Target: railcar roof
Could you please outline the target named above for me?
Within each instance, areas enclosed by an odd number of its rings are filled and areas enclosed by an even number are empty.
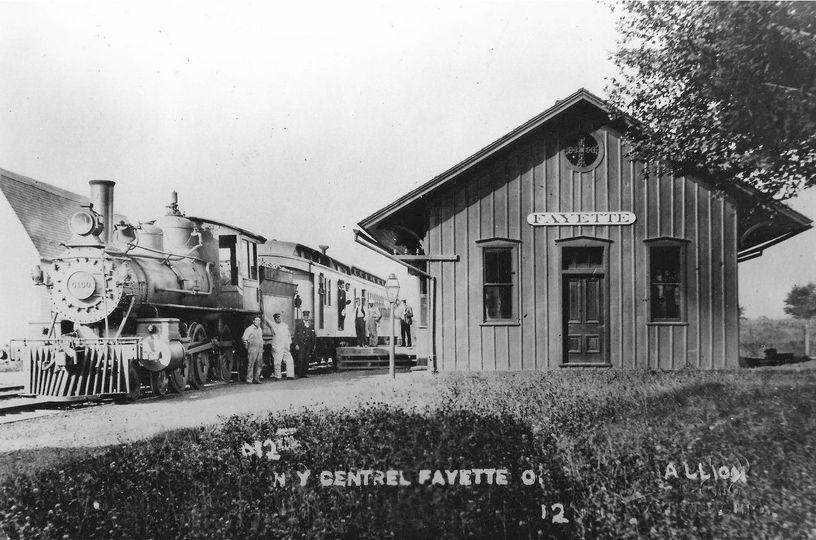
[[[185,216],[188,220],[197,221],[208,224],[217,225],[217,226],[227,228],[258,241],[261,245],[268,240],[265,237],[242,228],[219,221],[208,218],[192,216]]]

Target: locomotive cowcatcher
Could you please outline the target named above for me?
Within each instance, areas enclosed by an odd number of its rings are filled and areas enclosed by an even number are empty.
[[[11,341],[11,352],[23,360],[27,393],[57,400],[88,399],[109,396],[138,399],[142,385],[149,385],[155,395],[181,391],[189,384],[197,389],[210,379],[231,380],[236,367],[236,354],[241,352],[240,340],[243,330],[273,297],[293,297],[295,286],[285,273],[277,272],[264,282],[264,269],[257,264],[257,245],[266,241],[261,235],[211,220],[182,215],[174,192],[167,214],[153,221],[134,224],[113,212],[114,181],[92,180],[91,185],[91,204],[72,214],[69,225],[72,235],[61,255],[36,268],[32,276],[36,284],[47,288],[53,319],[40,338]]]

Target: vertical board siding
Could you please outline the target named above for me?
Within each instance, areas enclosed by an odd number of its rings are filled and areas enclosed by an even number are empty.
[[[733,204],[728,200],[726,216],[726,257],[725,266],[726,300],[726,314],[727,318],[726,341],[727,349],[725,363],[726,368],[736,368],[739,364],[739,305],[737,255],[738,236],[737,211]]]
[[[446,363],[452,370],[461,369],[457,364],[456,352],[457,340],[455,321],[456,295],[455,272],[455,264],[442,264],[442,287],[445,292],[443,299],[442,319],[445,337],[442,346]],[[443,254],[451,253],[455,248],[454,240],[455,236],[455,226],[453,212],[453,198],[450,189],[440,197],[440,203],[441,249]]]
[[[527,228],[526,219],[521,217],[522,194],[521,186],[522,182],[521,176],[525,165],[523,157],[524,147],[508,158],[507,173],[509,177],[507,184],[508,189],[507,206],[507,237],[516,240],[521,239],[522,220]],[[517,370],[522,369],[522,352],[524,336],[520,325],[504,327],[508,340],[505,354],[504,369]],[[524,271],[521,257],[528,251],[519,246],[518,254],[516,282],[518,287],[514,301],[518,303],[517,310],[519,320],[523,320],[523,299],[526,292],[524,288]]]
[[[456,338],[455,347],[456,365],[458,370],[470,370],[470,337],[468,331],[468,298],[469,292],[468,281],[468,270],[466,252],[468,244],[469,228],[467,209],[467,183],[464,182],[457,186],[452,194],[453,200],[453,245],[449,251],[460,255],[460,263],[446,265],[452,267],[454,295],[453,322]]]
[[[608,359],[613,366],[626,369],[639,368],[678,369],[688,364],[701,368],[735,367],[738,363],[737,212],[732,201],[712,195],[711,190],[696,179],[669,175],[643,177],[644,164],[631,162],[618,133],[605,127],[595,133],[604,148],[604,161],[590,172],[577,172],[568,167],[560,150],[561,136],[554,131],[520,144],[458,179],[456,188],[446,187],[428,197],[428,231],[425,240],[430,255],[459,255],[459,262],[433,262],[428,269],[438,279],[436,336],[440,370],[537,370],[558,368],[563,363],[562,308],[559,240],[582,235],[611,241],[606,249],[608,264],[606,308]],[[517,293],[519,325],[483,325],[482,251],[476,240],[503,237],[518,241]],[[684,324],[649,324],[649,297],[648,240],[663,237],[685,239]],[[530,212],[627,211],[636,213],[636,223],[628,226],[569,226],[531,227],[525,220]]]
[[[535,311],[536,286],[534,278],[536,246],[533,238],[534,230],[526,222],[526,216],[534,211],[535,199],[535,161],[533,157],[534,147],[530,146],[523,150],[521,160],[521,176],[519,186],[519,222],[522,244],[527,249],[520,248],[520,274],[519,278],[520,288],[520,314],[521,326],[519,330],[521,338],[521,346],[519,362],[520,369],[529,370],[536,369],[536,315]]]
[[[467,317],[467,332],[469,347],[468,357],[470,370],[482,370],[482,363],[481,331],[477,323],[481,321],[482,313],[482,292],[478,277],[482,267],[481,252],[474,240],[480,239],[481,220],[480,215],[481,203],[481,195],[480,186],[483,176],[479,174],[469,180],[468,185],[467,211],[468,225],[468,245],[460,248],[462,252],[466,254],[467,276],[466,286],[469,290]]]

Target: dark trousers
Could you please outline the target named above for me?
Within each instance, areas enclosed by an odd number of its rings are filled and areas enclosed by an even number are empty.
[[[401,333],[401,338],[402,346],[410,347],[412,346],[411,341],[411,325],[402,320],[400,321]]]
[[[355,318],[355,329],[356,333],[357,347],[365,347],[366,343],[366,325],[364,317]]]
[[[314,345],[313,343],[300,344],[297,356],[297,362],[295,368],[295,376],[303,376],[307,375],[310,361]]]

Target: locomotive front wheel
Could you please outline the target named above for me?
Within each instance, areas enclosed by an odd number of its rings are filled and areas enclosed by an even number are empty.
[[[190,380],[190,384],[197,389],[203,388],[207,381],[210,365],[211,351],[201,351],[192,355],[192,370]],[[196,323],[192,323],[189,328],[189,335],[191,339],[191,347],[196,347],[208,341],[206,331],[203,325]]]
[[[150,384],[153,394],[157,396],[163,396],[167,393],[169,385],[169,377],[166,370],[160,370],[162,371],[150,372]]]
[[[184,364],[178,368],[171,370],[168,374],[169,390],[174,393],[182,393],[187,385],[191,368],[191,361],[189,355],[185,360]]]
[[[138,371],[135,365],[132,362],[129,367],[128,374],[129,391],[126,395],[126,400],[130,402],[138,400],[141,392],[141,382]]]

